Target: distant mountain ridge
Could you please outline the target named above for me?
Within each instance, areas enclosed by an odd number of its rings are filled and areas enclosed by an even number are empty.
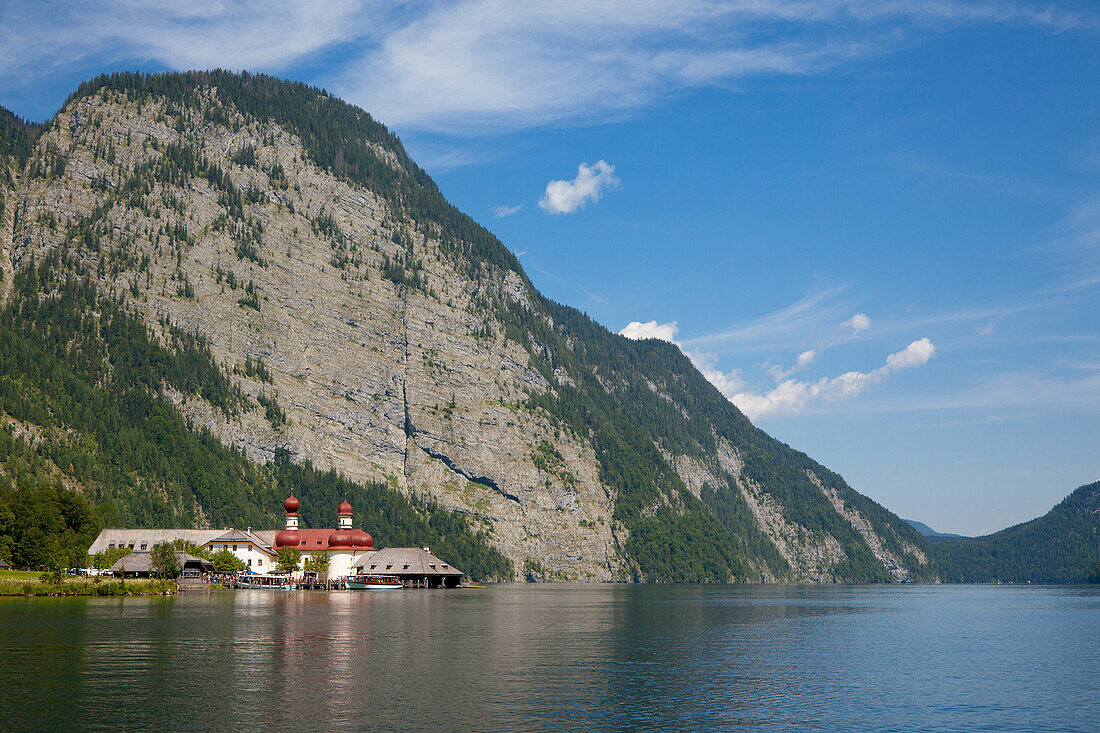
[[[956,534],[939,532],[933,529],[926,524],[913,519],[905,519],[904,521],[911,525],[915,529],[923,536],[927,538],[960,538],[965,536]]]
[[[1,364],[0,409],[11,447],[0,459],[7,476],[18,474],[16,457],[36,445],[40,479],[60,486],[57,502],[88,498],[98,516],[141,525],[263,524],[278,521],[277,493],[294,477],[312,476],[315,504],[325,507],[339,480],[377,505],[395,506],[400,522],[377,510],[362,518],[427,538],[445,524],[486,577],[506,577],[497,559],[506,558],[514,577],[586,580],[887,582],[937,579],[928,542],[908,524],[847,485],[841,477],[754,427],[671,343],[629,340],[537,292],[513,255],[492,234],[449,204],[392,133],[365,112],[304,84],[218,71],[157,75],[115,74],[84,83],[43,130],[10,124],[3,203],[4,324],[23,355]],[[117,408],[129,442],[120,445],[110,422]],[[18,504],[18,480],[0,498]],[[48,531],[80,534],[80,522]]]
[[[1070,583],[1087,581],[1100,561],[1100,481],[1078,488],[1045,515],[986,536],[970,538],[940,538],[930,544],[943,580],[947,582],[1017,582]]]

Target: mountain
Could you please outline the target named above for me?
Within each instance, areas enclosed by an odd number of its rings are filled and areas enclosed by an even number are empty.
[[[905,519],[904,521],[914,528],[919,533],[923,536],[929,538],[959,538],[963,537],[962,535],[947,533],[941,533],[934,530],[926,524],[913,519]]]
[[[975,538],[938,539],[931,544],[942,578],[950,582],[1025,582],[1058,583],[1087,581],[1100,567],[1100,481],[1078,488],[1044,516],[989,535]]]
[[[216,71],[155,75],[113,74],[83,84],[44,128],[10,134],[13,146],[4,218],[4,336],[24,352],[1,363],[0,397],[11,455],[32,453],[45,461],[38,470],[73,502],[89,501],[98,520],[138,524],[277,524],[278,495],[305,473],[322,474],[303,503],[306,523],[324,523],[339,487],[360,497],[356,519],[383,540],[400,525],[409,537],[455,535],[488,576],[545,579],[684,581],[766,580],[880,582],[936,579],[928,543],[911,526],[847,485],[841,477],[756,428],[668,342],[629,340],[537,292],[512,253],[488,231],[450,205],[393,134],[363,111],[306,85],[255,75]],[[401,506],[401,521],[363,501]]]

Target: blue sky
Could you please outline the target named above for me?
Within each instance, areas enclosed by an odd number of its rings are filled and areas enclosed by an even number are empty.
[[[318,84],[361,106],[395,129],[451,200],[495,232],[514,251],[544,294],[582,309],[612,330],[673,340],[756,424],[844,475],[853,486],[897,512],[947,532],[984,533],[1039,515],[1078,485],[1100,478],[1100,12],[1088,3],[887,0],[581,3],[469,2],[198,3],[169,11],[148,3],[26,3],[16,0],[0,6],[0,103],[31,119],[48,118],[80,80],[113,69],[249,68]]]

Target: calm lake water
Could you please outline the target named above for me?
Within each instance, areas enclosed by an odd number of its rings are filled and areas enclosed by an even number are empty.
[[[155,599],[0,599],[0,730],[459,730],[945,730],[978,731],[1100,730],[1100,587],[909,586],[903,587],[507,585],[483,589],[340,593],[236,591],[191,593]]]

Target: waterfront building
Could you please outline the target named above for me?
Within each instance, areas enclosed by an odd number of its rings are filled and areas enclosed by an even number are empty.
[[[377,551],[370,533],[353,526],[353,508],[345,498],[337,509],[337,526],[332,528],[302,528],[299,519],[300,500],[291,494],[284,502],[285,524],[281,530],[195,529],[138,529],[116,528],[104,529],[88,549],[89,554],[120,548],[132,549],[132,555],[148,554],[156,543],[183,540],[211,552],[230,551],[244,563],[250,573],[263,575],[277,572],[278,553],[281,548],[295,548],[302,554],[296,577],[302,577],[304,563],[310,558],[322,555],[328,557],[328,568],[321,579],[337,579],[359,574],[397,575],[405,584],[426,587],[454,587],[460,583],[463,573],[431,553],[428,548],[388,548]],[[119,566],[129,568],[129,562]]]
[[[153,570],[152,553],[137,551],[121,558],[111,567],[110,572],[116,575],[138,577],[151,577]],[[179,551],[174,554],[181,570],[180,582],[194,581],[206,573],[212,573],[216,570],[211,562],[203,558],[194,556],[185,552]]]

